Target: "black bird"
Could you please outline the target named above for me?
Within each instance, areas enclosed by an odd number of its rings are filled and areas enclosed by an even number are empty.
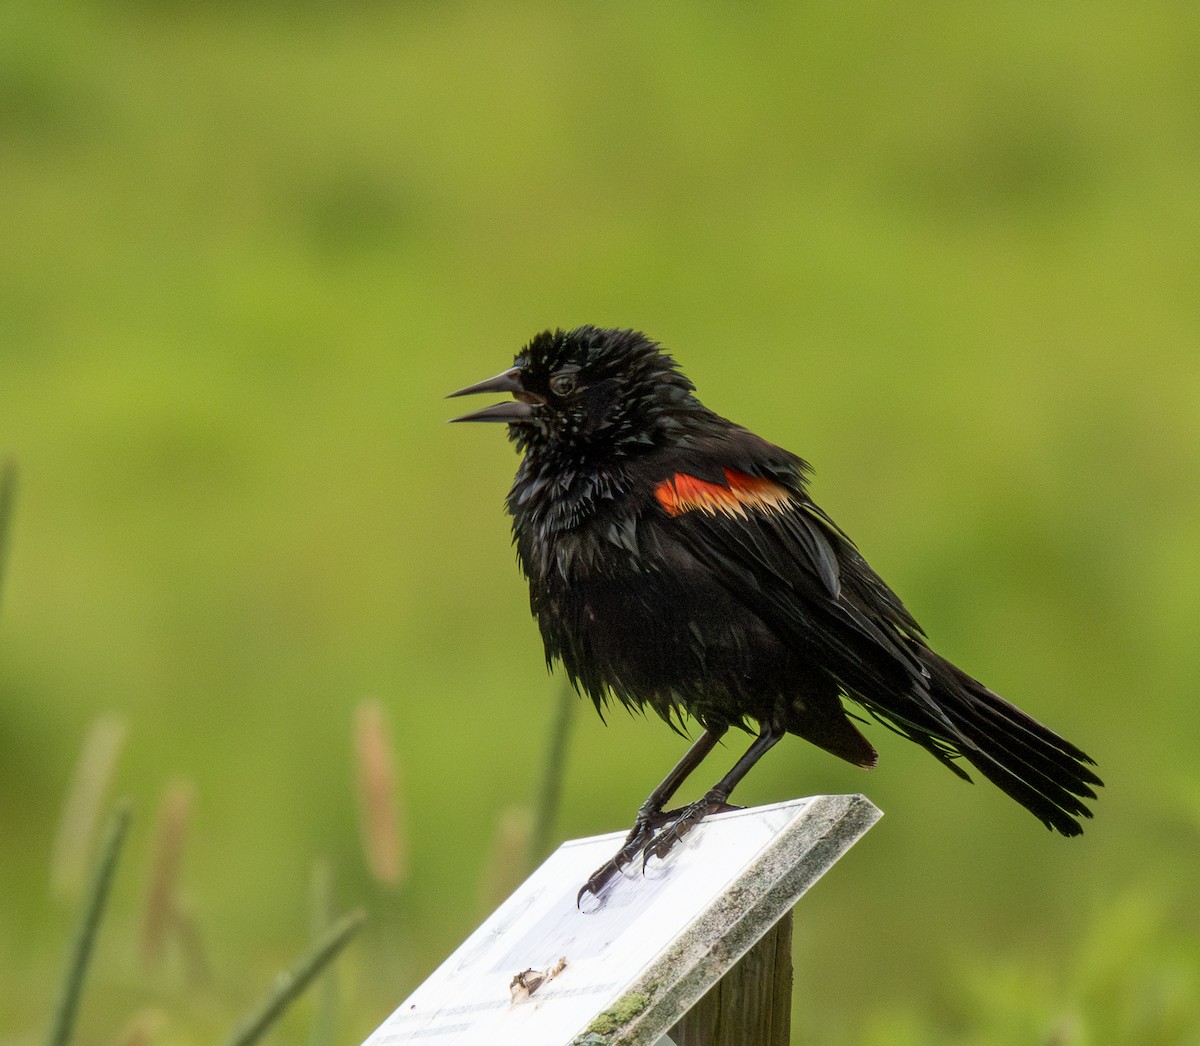
[[[1086,754],[931,650],[917,621],[807,491],[808,463],[705,408],[670,355],[639,331],[584,327],[538,334],[516,357],[512,369],[452,394],[511,393],[514,398],[452,420],[503,422],[523,457],[507,500],[518,555],[550,665],[561,660],[574,686],[591,698],[601,713],[610,697],[633,709],[649,707],[676,729],[690,716],[704,731],[642,806],[624,846],[579,892],[596,894],[634,857],[662,856],[705,815],[720,810],[749,769],[788,732],[858,766],[873,767],[878,755],[842,704],[846,697],[969,781],[957,760],[964,759],[1049,827],[1066,836],[1078,835],[1099,781]],[[758,734],[746,752],[708,794],[681,810],[665,811],[668,800],[732,725]]]

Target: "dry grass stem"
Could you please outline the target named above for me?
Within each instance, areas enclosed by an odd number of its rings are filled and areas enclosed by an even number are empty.
[[[150,1046],[157,1039],[168,1022],[166,1013],[159,1009],[145,1009],[137,1013],[115,1041],[114,1046]]]
[[[527,862],[534,821],[533,811],[528,806],[514,806],[501,811],[492,845],[486,860],[477,895],[480,910],[491,911],[523,881],[529,871]]]
[[[378,882],[391,886],[397,885],[406,874],[406,857],[400,823],[400,811],[397,799],[397,777],[391,742],[382,707],[378,701],[364,701],[358,706],[355,716],[354,741],[361,829],[364,850],[369,870]]]
[[[125,723],[114,716],[103,715],[93,720],[84,738],[64,805],[52,849],[50,879],[52,892],[58,897],[71,897],[77,895],[82,885],[94,836],[106,794],[112,781],[126,734]]]
[[[151,967],[159,965],[164,957],[168,939],[172,932],[186,927],[186,918],[180,923],[179,882],[185,844],[195,796],[195,788],[189,782],[175,781],[168,785],[161,803],[151,845],[151,852],[141,930],[141,952],[144,962]]]

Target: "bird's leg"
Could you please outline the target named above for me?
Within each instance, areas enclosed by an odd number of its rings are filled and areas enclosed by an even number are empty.
[[[706,816],[732,808],[725,802],[735,787],[764,754],[780,740],[787,731],[778,723],[766,722],[761,725],[759,735],[730,771],[700,799],[679,811],[675,817],[644,848],[644,862],[652,856],[662,860],[675,845]]]
[[[686,779],[712,750],[725,732],[724,728],[717,730],[707,729],[691,746],[679,762],[651,793],[639,808],[632,828],[621,847],[611,859],[595,871],[577,894],[577,905],[587,893],[597,896],[611,880],[641,852],[656,830],[670,815],[664,815],[663,808]]]

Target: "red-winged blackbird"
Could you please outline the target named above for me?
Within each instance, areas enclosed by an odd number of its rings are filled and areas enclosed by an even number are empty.
[[[1086,754],[933,652],[917,622],[844,534],[807,494],[808,463],[705,408],[670,355],[638,331],[586,327],[537,334],[504,373],[451,395],[506,391],[516,397],[453,420],[504,422],[523,457],[507,500],[518,554],[550,665],[561,660],[573,684],[602,710],[611,695],[629,708],[649,707],[672,726],[691,716],[705,731],[642,806],[624,846],[580,891],[596,893],[636,855],[661,857],[706,814],[723,809],[737,782],[786,733],[793,733],[858,766],[874,767],[878,754],[853,723],[841,700],[848,697],[881,722],[923,747],[958,776],[971,780],[955,760],[962,757],[1049,827],[1069,837],[1079,834],[1098,780]],[[668,800],[731,725],[751,731],[757,723],[757,738],[729,772],[702,799],[677,811],[663,811]]]

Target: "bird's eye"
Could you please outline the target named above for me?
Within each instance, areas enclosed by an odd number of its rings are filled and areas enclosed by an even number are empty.
[[[549,388],[556,396],[563,397],[570,395],[575,390],[577,383],[577,375],[573,372],[560,372],[553,375],[549,380]]]

